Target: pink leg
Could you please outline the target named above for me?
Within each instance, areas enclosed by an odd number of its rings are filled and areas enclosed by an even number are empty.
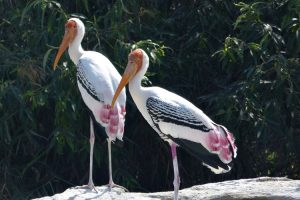
[[[117,187],[122,189],[127,192],[129,191],[124,187],[119,185],[118,185],[113,182],[112,173],[112,163],[111,148],[111,141],[113,141],[109,138],[107,139],[108,143],[108,152],[109,156],[108,154],[109,162],[109,181],[108,186],[110,191],[111,191],[113,187]]]
[[[110,108],[109,114],[108,127],[106,127],[106,131],[108,136],[107,142],[108,140],[108,149],[109,167],[109,181],[108,185],[110,190],[110,192],[113,187],[118,187],[124,190],[124,191],[128,191],[127,189],[122,186],[118,185],[113,182],[112,173],[112,162],[111,143],[117,136],[119,125],[119,115],[117,107],[113,107],[115,108]]]
[[[172,158],[173,162],[174,174],[174,179],[173,183],[174,187],[174,200],[177,200],[178,199],[178,195],[180,183],[180,179],[178,167],[177,155],[176,148],[177,145],[176,144],[172,142],[170,145],[171,147]]]
[[[109,186],[110,190],[111,190],[114,184],[112,176],[112,166],[111,151],[111,139],[109,138],[107,139],[108,143],[108,147],[109,161]]]
[[[90,118],[90,162],[89,175],[89,179],[88,186],[90,189],[94,189],[96,190],[94,185],[92,175],[93,177],[93,158],[94,142],[95,139],[94,130],[92,118]]]

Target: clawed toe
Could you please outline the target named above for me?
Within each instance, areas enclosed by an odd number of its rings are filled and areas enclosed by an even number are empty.
[[[88,183],[87,187],[88,185],[88,189],[89,188],[92,190],[96,190],[94,191],[98,192],[93,183]]]
[[[74,188],[79,189],[86,189],[95,190],[93,191],[98,192],[95,186],[93,185],[95,184],[86,184],[88,185],[77,186]]]
[[[110,189],[115,187],[123,189],[125,192],[129,192],[130,191],[126,188],[120,185],[114,184],[116,183],[110,183],[112,184],[107,184],[107,187],[111,188]]]

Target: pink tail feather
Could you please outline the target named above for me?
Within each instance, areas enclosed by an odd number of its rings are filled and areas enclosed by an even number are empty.
[[[219,157],[223,163],[227,164],[231,162],[237,155],[237,148],[235,144],[233,135],[223,126],[222,125],[214,124],[216,125],[216,129],[212,130],[210,135],[209,136],[209,143],[208,141],[209,146],[208,147],[211,152],[218,154]]]
[[[124,124],[126,111],[124,106],[120,106],[122,107],[116,105],[114,108],[111,108],[111,106],[107,104],[104,104],[100,112],[100,120],[102,124],[105,128],[107,135],[113,140],[115,140],[117,138],[121,140],[122,140],[124,131]]]

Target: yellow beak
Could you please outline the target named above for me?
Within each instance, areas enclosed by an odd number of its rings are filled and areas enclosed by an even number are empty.
[[[113,108],[118,97],[122,90],[128,83],[133,77],[136,74],[137,70],[137,64],[131,61],[129,61],[123,75],[121,80],[114,95],[111,105],[112,107]]]
[[[72,31],[69,31],[68,28],[65,32],[63,39],[61,43],[57,54],[53,65],[53,70],[55,70],[60,58],[61,58],[62,55],[65,50],[66,50],[73,38],[73,36]]]

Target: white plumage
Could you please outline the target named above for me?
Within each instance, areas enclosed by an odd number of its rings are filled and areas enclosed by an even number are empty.
[[[149,59],[146,53],[142,49],[137,49],[129,54],[128,63],[120,83],[113,99],[112,105],[114,105],[119,93],[124,86],[129,82],[129,90],[136,105],[143,116],[153,129],[166,141],[170,144],[172,153],[174,172],[174,199],[178,199],[178,193],[180,181],[177,160],[176,147],[181,146],[195,156],[202,160],[203,164],[216,173],[221,173],[228,172],[231,168],[231,163],[237,154],[237,149],[235,145],[233,136],[225,127],[214,122],[198,108],[185,99],[178,95],[158,87],[148,87],[146,88],[141,86],[141,81],[149,65]]]
[[[85,103],[94,116],[96,121],[103,126],[106,127],[109,125],[101,120],[101,113],[104,105],[110,105],[115,91],[121,79],[120,75],[109,60],[103,55],[97,52],[89,51],[85,51],[79,59],[77,66],[77,81],[80,92],[83,99]],[[125,107],[126,101],[126,95],[125,90],[122,90],[122,93],[116,105],[119,111],[121,111],[121,106]],[[117,138],[121,140],[123,136],[123,132],[118,131]],[[90,88],[85,88],[83,81],[88,85],[90,85]],[[95,96],[88,93],[89,92],[93,92]],[[82,77],[80,79],[79,77],[81,73]],[[115,137],[111,136],[114,141]]]
[[[65,25],[65,34],[57,54],[53,67],[55,69],[60,58],[65,49],[68,48],[68,52],[71,59],[77,68],[77,84],[84,102],[91,112],[92,114],[90,121],[90,164],[89,181],[88,185],[90,188],[94,188],[94,184],[92,178],[93,152],[94,142],[94,137],[93,118],[105,128],[108,138],[109,166],[109,184],[110,188],[117,185],[113,183],[112,177],[111,156],[111,141],[113,141],[117,138],[122,141],[124,130],[124,124],[126,111],[125,107],[126,99],[125,89],[121,91],[121,96],[114,107],[110,106],[113,96],[121,77],[110,61],[103,55],[97,52],[91,51],[84,51],[81,44],[85,31],[84,25],[78,18],[70,18]]]

